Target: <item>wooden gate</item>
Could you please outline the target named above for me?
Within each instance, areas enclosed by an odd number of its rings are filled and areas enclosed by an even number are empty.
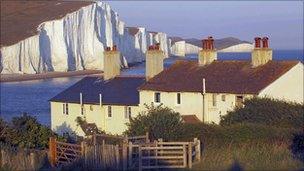
[[[151,143],[141,144],[134,144],[131,142],[129,142],[128,147],[128,168],[133,169],[138,168],[139,170],[148,169],[155,169],[178,168],[192,168],[192,163],[195,162],[200,161],[201,153],[200,145],[200,141],[196,137],[193,142],[164,142],[160,139]]]
[[[78,160],[82,157],[84,153],[83,149],[84,149],[81,145],[68,143],[60,142],[56,141],[56,139],[52,137],[51,136],[49,143],[50,158],[50,162],[53,167],[63,165],[69,164]]]

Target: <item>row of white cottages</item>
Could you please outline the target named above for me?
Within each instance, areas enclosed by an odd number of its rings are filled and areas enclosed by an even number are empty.
[[[303,64],[299,61],[276,61],[272,60],[272,51],[268,46],[268,39],[263,40],[263,46],[261,46],[260,39],[256,39],[255,48],[252,53],[251,61],[241,61],[233,60],[221,61],[217,60],[217,53],[213,46],[213,38],[208,38],[203,41],[203,48],[199,53],[198,61],[179,60],[167,69],[163,69],[163,65],[164,53],[157,47],[150,47],[146,54],[146,76],[120,76],[120,52],[115,49],[105,51],[104,64],[104,72],[103,76],[90,76],[86,77],[54,97],[50,99],[51,107],[51,126],[53,130],[60,134],[67,132],[74,132],[81,136],[85,135],[87,130],[82,129],[75,121],[77,117],[81,117],[89,123],[92,123],[100,129],[112,134],[120,134],[126,130],[126,124],[130,117],[135,117],[140,112],[146,110],[145,104],[149,105],[152,104],[157,105],[162,104],[171,108],[181,114],[186,122],[197,122],[201,121],[218,123],[221,115],[225,115],[229,110],[233,110],[235,106],[242,105],[244,99],[256,96],[262,97],[266,96],[274,98],[303,103]]]

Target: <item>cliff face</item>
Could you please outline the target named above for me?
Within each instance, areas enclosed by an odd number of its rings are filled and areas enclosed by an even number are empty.
[[[111,10],[110,6],[103,2],[96,2],[89,4],[85,4],[81,7],[64,15],[60,14],[59,18],[43,22],[34,30],[35,34],[22,39],[14,43],[9,45],[1,43],[1,73],[39,73],[49,71],[66,71],[90,69],[103,69],[103,51],[108,46],[117,45],[124,58],[123,61],[132,62],[139,62],[145,60],[145,54],[148,45],[158,42],[161,44],[161,49],[163,49],[168,57],[170,50],[170,41],[164,33],[153,33],[147,32],[145,28],[138,28],[137,32],[131,32],[129,27],[125,27],[125,23],[119,20],[117,13]],[[56,2],[48,2],[51,3],[58,3],[53,5],[61,6],[63,4]],[[30,18],[29,20],[24,22],[31,22]],[[18,22],[15,26],[18,27]]]
[[[229,38],[217,39],[216,39],[214,43],[215,47],[218,51],[219,52],[248,52],[252,51],[253,47],[253,46],[250,42],[242,41],[238,39],[230,37]],[[179,40],[175,41],[171,48],[172,54],[179,56],[185,56],[182,54],[194,54],[198,53],[201,48],[202,43],[201,40],[197,39],[187,39],[183,40],[181,39],[177,39]]]

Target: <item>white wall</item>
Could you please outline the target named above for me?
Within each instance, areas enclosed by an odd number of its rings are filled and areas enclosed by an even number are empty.
[[[183,115],[195,115],[203,122],[203,108],[204,110],[203,101],[203,97],[201,93],[193,92],[181,92],[181,104],[177,106],[177,92],[160,92],[161,99],[161,103],[163,103],[163,106],[166,106]],[[220,119],[220,115],[225,115],[229,111],[234,109],[236,97],[237,95],[233,94],[216,94],[216,106],[213,106],[213,95],[210,93],[205,93],[205,111],[204,118],[205,122],[210,122],[219,123]],[[154,91],[140,91],[140,106],[144,111],[144,104],[150,105],[154,100]],[[244,99],[252,97],[251,95],[244,95]],[[222,101],[221,96],[225,95],[225,101]],[[156,102],[154,105],[158,105]]]
[[[121,134],[125,131],[127,127],[126,127],[125,123],[129,122],[129,118],[125,118],[125,106],[112,106],[112,117],[108,117],[108,105],[101,105],[103,106],[96,105],[84,104],[84,115],[81,115],[81,111],[80,104],[72,103],[68,103],[68,107],[69,111],[68,115],[63,114],[63,103],[59,102],[51,102],[51,129],[60,134],[67,132],[76,132],[79,136],[84,136],[84,133],[78,125],[77,127],[76,118],[80,116],[80,117],[85,118],[88,123],[95,123],[100,130],[103,130],[110,134]],[[139,111],[139,106],[131,106],[132,115],[130,116],[134,117],[138,115]]]
[[[303,88],[304,82],[303,84],[304,74],[303,76],[304,69],[303,65],[300,61],[299,63],[278,79],[268,86],[262,90],[259,94],[260,97],[269,97],[277,99],[281,99],[289,101],[295,101],[293,102],[303,103],[303,98],[304,100],[303,93],[304,93]]]

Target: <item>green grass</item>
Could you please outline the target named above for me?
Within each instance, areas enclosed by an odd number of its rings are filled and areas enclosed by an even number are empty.
[[[289,149],[288,150],[289,144],[286,142],[272,142],[252,141],[254,142],[241,143],[239,144],[231,143],[224,145],[219,145],[215,142],[206,144],[204,151],[202,154],[202,159],[200,163],[196,163],[193,167],[194,170],[229,170],[236,161],[242,169],[247,170],[297,170],[304,169],[304,164],[297,160],[293,158],[291,153]]]

